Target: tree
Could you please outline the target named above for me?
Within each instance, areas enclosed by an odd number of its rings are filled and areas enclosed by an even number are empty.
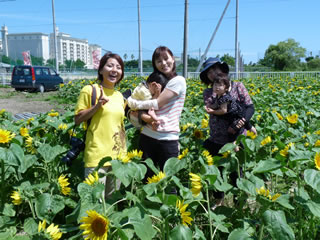
[[[79,69],[83,69],[85,65],[85,63],[79,59],[77,59],[74,63],[75,68]]]
[[[221,57],[221,61],[225,62],[230,66],[235,66],[235,58],[228,54],[225,54]]]
[[[288,40],[280,42],[276,45],[270,45],[266,51],[265,50],[265,54],[264,58],[259,61],[259,63],[265,66],[273,68],[275,70],[283,71],[284,70],[295,70],[299,69],[300,65],[300,59],[305,57],[306,49],[300,46],[300,44],[293,39],[288,39]]]
[[[3,63],[10,64],[11,60],[10,58],[4,55],[3,54],[1,60]]]
[[[316,57],[308,61],[307,64],[308,70],[320,70],[320,60],[319,56]]]
[[[123,57],[125,61],[126,61],[126,60],[128,57],[129,56],[125,53]]]
[[[131,54],[131,60],[134,60],[135,58],[134,54]]]
[[[44,59],[41,57],[36,57],[31,55],[31,59],[32,65],[43,66],[44,62]]]

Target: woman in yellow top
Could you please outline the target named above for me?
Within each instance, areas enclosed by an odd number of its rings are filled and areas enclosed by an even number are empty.
[[[84,157],[85,167],[85,176],[87,177],[97,166],[101,159],[108,156],[115,158],[120,155],[125,155],[127,150],[124,123],[124,110],[125,106],[124,99],[121,93],[113,88],[123,79],[124,73],[124,63],[119,55],[112,53],[107,53],[101,58],[98,70],[98,76],[99,84],[94,84],[96,91],[96,98],[95,105],[91,107],[92,86],[88,85],[83,88],[80,93],[75,111],[75,124],[79,124],[92,118],[86,134]],[[120,182],[115,183],[114,178],[108,177],[104,177],[99,180],[105,184],[105,197],[108,198],[120,184]],[[108,162],[98,171],[106,173],[110,170],[110,163]]]

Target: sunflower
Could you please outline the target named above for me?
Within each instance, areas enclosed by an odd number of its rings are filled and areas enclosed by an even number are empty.
[[[11,141],[11,139],[15,137],[15,134],[10,132],[11,131],[3,130],[5,129],[0,129],[0,143],[7,143]]]
[[[149,178],[148,176],[147,181],[148,184],[152,183],[156,183],[160,181],[161,179],[165,178],[166,174],[161,171],[156,175],[152,176],[152,178]]]
[[[283,117],[280,113],[276,112],[276,114],[279,120],[283,120]]]
[[[209,165],[213,165],[213,158],[209,152],[208,150],[204,150],[202,153],[205,158],[206,158],[208,166]]]
[[[143,153],[141,150],[137,151],[136,149],[132,151],[127,154],[130,159],[137,157],[140,158],[142,157]]]
[[[81,233],[85,236],[85,240],[91,239],[100,240],[106,240],[108,236],[109,224],[109,220],[105,217],[93,210],[91,210],[86,212],[88,215],[88,217],[84,217],[79,221],[83,223],[78,227],[85,232]]]
[[[58,227],[58,225],[55,226],[53,223],[46,229],[46,232],[50,235],[53,240],[57,240],[61,238],[62,234],[62,231],[61,233]]]
[[[28,129],[29,128],[21,127],[20,130],[20,135],[24,137],[25,137],[29,136]]]
[[[202,187],[201,181],[201,177],[200,176],[193,173],[189,173],[191,182],[191,188],[192,186],[191,190],[194,197],[196,197],[200,194]]]
[[[315,164],[317,169],[320,170],[320,153],[316,153],[314,160]]]
[[[1,109],[0,112],[0,117],[6,110],[5,109]]]
[[[12,201],[14,205],[19,205],[23,202],[22,201],[21,197],[18,191],[13,191],[10,197],[13,199]]]
[[[320,140],[317,140],[314,145],[315,147],[319,147],[320,145]]]
[[[204,137],[204,135],[202,131],[198,129],[195,129],[193,134],[195,137],[195,138],[199,139],[203,139]]]
[[[177,200],[176,203],[176,208],[179,210],[182,222],[183,225],[188,226],[188,224],[191,225],[191,221],[194,220],[190,217],[191,213],[186,211],[186,209],[188,206],[188,204],[184,204],[184,201]]]
[[[45,231],[46,225],[46,220],[43,220],[43,222],[40,221],[38,225],[38,232]]]
[[[248,130],[247,132],[247,136],[248,136],[252,139],[254,139],[258,136],[254,134],[254,132]]]
[[[89,184],[87,185],[92,185],[99,181],[99,178],[98,173],[99,172],[95,171],[94,172],[89,174],[87,178],[85,179],[84,183]]]
[[[202,119],[201,124],[201,128],[207,128],[208,126],[208,120],[204,119]]]
[[[179,155],[178,158],[180,160],[186,156],[189,150],[187,149],[189,148],[187,148],[183,150],[182,154]]]
[[[288,116],[287,117],[287,121],[291,124],[296,124],[298,121],[298,114],[293,114]]]
[[[261,141],[261,145],[263,146],[271,142],[272,140],[270,136],[267,137]]]
[[[62,174],[58,179],[59,184],[61,188],[61,191],[63,195],[69,195],[71,191],[71,188],[70,187],[66,187],[71,183],[68,182],[68,178],[67,178]]]
[[[52,109],[50,113],[48,113],[48,116],[55,117],[59,116],[59,113],[58,112],[54,112]]]
[[[269,190],[264,188],[264,187],[263,185],[260,189],[256,189],[256,192],[260,195],[267,197],[271,194],[270,193]]]
[[[67,129],[67,124],[63,124],[61,123],[58,127],[59,130],[63,130]]]
[[[276,201],[281,195],[282,194],[277,193],[271,197],[272,202],[273,201]]]

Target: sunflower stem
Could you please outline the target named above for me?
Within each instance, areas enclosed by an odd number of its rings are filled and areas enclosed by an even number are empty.
[[[263,235],[264,225],[263,223],[260,228],[259,236],[259,240],[262,240],[263,239]]]
[[[1,159],[0,162],[1,160],[0,164],[1,162],[1,180],[0,185],[2,190],[4,190],[5,177],[4,164],[4,160]],[[2,210],[2,206],[4,205],[5,194],[1,194],[1,199],[0,206]]]
[[[28,199],[28,203],[30,207],[32,214],[33,218],[36,219],[36,215],[35,214],[32,202],[29,200]]]
[[[131,190],[130,191],[133,196],[133,192],[135,179],[133,178],[131,185]],[[129,204],[129,208],[131,205],[132,199],[131,201],[130,199]]]
[[[212,224],[210,210],[210,203],[209,194],[208,187],[207,185],[206,190],[207,204],[208,212],[210,231],[210,239],[213,239],[213,235]]]
[[[107,209],[105,213],[106,213],[110,210],[109,209],[113,208],[112,207],[120,202],[125,201],[128,199],[124,198],[122,199],[121,199],[114,203]],[[107,215],[108,214],[106,214],[106,215]]]

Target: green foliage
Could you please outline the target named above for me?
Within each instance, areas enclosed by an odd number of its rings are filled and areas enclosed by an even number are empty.
[[[287,39],[289,40],[279,42],[278,44],[274,45],[270,45],[266,51],[265,50],[265,54],[264,58],[259,61],[262,65],[269,67],[271,67],[275,70],[278,71],[282,71],[295,70],[299,69],[300,61],[300,59],[305,57],[306,49],[300,46],[300,44],[293,39]]]
[[[73,110],[82,87],[93,82],[89,80],[75,80],[60,87],[58,96],[70,105],[70,110],[62,115],[52,111],[29,120],[14,121],[11,115],[4,110],[0,111],[0,129],[9,131],[9,138],[0,130],[0,186],[2,193],[0,197],[0,239],[17,239],[21,232],[25,232],[26,239],[49,239],[48,235],[38,232],[38,224],[45,219],[48,224],[58,225],[64,239],[80,239],[83,231],[79,229],[83,217],[88,217],[88,211],[96,211],[109,221],[108,239],[281,239],[319,239],[320,209],[320,161],[316,156],[320,157],[320,85],[317,79],[298,79],[294,78],[278,79],[259,78],[255,79],[242,79],[248,90],[255,105],[256,113],[251,120],[258,131],[257,137],[241,136],[236,141],[244,147],[238,152],[234,152],[234,144],[226,144],[222,149],[223,156],[212,156],[211,163],[203,151],[202,143],[208,135],[208,117],[203,108],[202,93],[205,87],[196,79],[187,79],[187,89],[186,100],[181,118],[180,157],[167,160],[163,170],[164,176],[154,165],[151,159],[142,160],[137,154],[129,159],[112,159],[108,157],[101,160],[100,165],[110,161],[113,169],[106,175],[121,181],[120,189],[107,201],[101,196],[105,186],[97,182],[90,185],[84,183],[83,173],[82,152],[69,167],[60,161],[69,148],[69,141],[74,125]],[[135,151],[138,132],[125,120],[129,151]],[[117,88],[121,91],[135,87],[143,78],[131,76],[121,81]],[[212,192],[218,190],[225,192],[225,204],[212,210],[213,202]],[[193,195],[189,172],[199,175],[201,186],[198,196]],[[58,178],[63,175],[68,179],[70,190],[69,194],[63,194]],[[240,165],[243,173],[234,187],[229,183],[229,174],[235,171],[240,172]],[[145,176],[148,167],[157,174],[147,183]],[[82,138],[84,134],[83,126],[76,126],[75,133],[77,137]],[[13,202],[13,192],[17,192],[21,202]],[[193,218],[190,225],[183,222],[186,216]],[[183,201],[183,207],[178,208],[178,200]],[[292,121],[292,114],[297,114],[296,121]],[[28,133],[23,133],[22,128],[28,129]],[[223,167],[222,175],[217,167]],[[176,189],[177,194],[172,194],[172,189]],[[271,140],[263,143],[268,136]]]

